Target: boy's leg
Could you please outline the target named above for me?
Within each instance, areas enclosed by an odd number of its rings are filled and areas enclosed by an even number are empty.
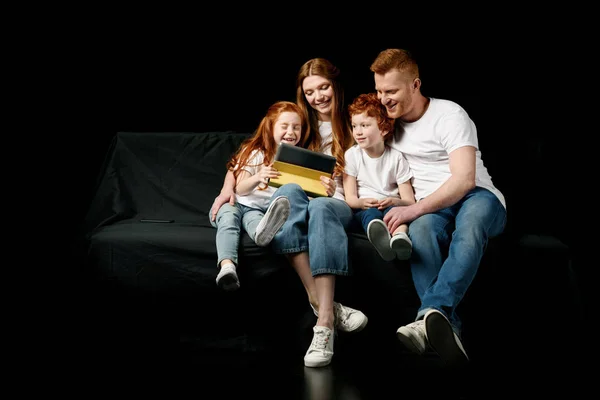
[[[381,210],[374,208],[371,208],[359,211],[359,217],[369,240],[382,258],[384,261],[391,261],[397,256],[390,246],[390,240],[391,238],[390,233],[386,225],[382,220],[384,215]]]
[[[408,224],[401,224],[392,235],[390,240],[389,245],[395,253],[395,257],[399,260],[406,260],[410,259],[412,252],[412,243],[407,233],[408,231]],[[389,207],[383,211],[384,216],[394,207]]]

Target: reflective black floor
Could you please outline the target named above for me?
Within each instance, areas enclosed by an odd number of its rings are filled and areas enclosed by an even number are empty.
[[[86,392],[101,395],[112,394],[174,398],[183,396],[201,399],[252,399],[327,400],[404,399],[504,399],[556,397],[574,399],[586,388],[585,372],[581,365],[571,364],[575,359],[548,357],[545,365],[536,357],[541,353],[535,352],[517,359],[501,358],[490,359],[480,358],[463,371],[448,369],[433,352],[421,357],[410,354],[399,354],[375,348],[370,356],[353,359],[352,354],[336,355],[331,365],[321,368],[305,368],[301,357],[291,357],[285,353],[278,355],[214,353],[191,356],[178,353],[157,353],[152,350],[136,353],[96,354],[85,361],[75,373],[69,375],[70,381],[77,381]]]

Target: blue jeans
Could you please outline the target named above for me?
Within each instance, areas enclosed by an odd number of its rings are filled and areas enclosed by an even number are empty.
[[[233,206],[227,203],[220,207],[214,222],[210,217],[212,214],[212,208],[209,213],[209,220],[212,226],[217,228],[216,239],[217,259],[218,257],[217,265],[220,265],[221,261],[225,259],[229,259],[233,261],[237,267],[238,263],[238,250],[241,231],[241,226],[254,241],[256,229],[264,215],[265,210],[253,208],[237,203]]]
[[[368,225],[373,219],[379,219],[383,220],[383,217],[394,207],[390,206],[383,210],[380,210],[376,208],[370,208],[365,210],[361,209],[355,209],[354,212],[355,212],[354,216],[357,222],[361,224],[366,234]]]
[[[494,194],[483,188],[477,186],[455,205],[417,218],[410,225],[409,235],[413,244],[411,260],[411,271],[416,290],[419,296],[421,303],[416,320],[421,319],[429,309],[436,309],[446,314],[456,333],[461,331],[461,322],[455,311],[475,276],[489,239],[503,232],[506,222],[506,209]]]
[[[327,274],[341,275],[346,276],[350,274],[348,266],[348,240],[346,231],[352,220],[353,212],[346,202],[329,197],[318,197],[310,200],[306,194],[298,184],[290,183],[278,188],[271,199],[281,196],[286,196],[289,200],[291,209],[289,218],[271,242],[272,249],[279,254],[288,254],[309,251],[309,259],[312,275]]]

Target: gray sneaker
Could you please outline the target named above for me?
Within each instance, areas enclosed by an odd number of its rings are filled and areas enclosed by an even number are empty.
[[[239,280],[237,275],[236,268],[233,264],[227,264],[221,267],[216,279],[216,284],[224,290],[229,291],[237,290],[240,286]]]
[[[469,360],[465,350],[459,337],[454,331],[450,323],[444,314],[437,310],[433,309],[426,313],[424,319],[427,338],[430,345],[442,359],[447,364],[454,367],[460,367],[466,365]]]
[[[391,261],[396,258],[396,254],[390,245],[391,236],[386,224],[381,219],[374,219],[367,225],[367,235],[368,239],[373,245],[381,257],[386,261]]]
[[[284,224],[289,216],[290,210],[290,203],[286,196],[279,196],[272,200],[272,201],[256,229],[254,240],[257,245],[262,247],[266,247]]]
[[[358,332],[365,328],[368,322],[368,319],[365,314],[358,310],[353,309],[336,302],[334,303],[335,328],[340,331],[345,332]],[[318,311],[309,303],[315,315],[318,317]]]
[[[426,351],[428,344],[425,327],[424,320],[421,319],[404,326],[401,326],[397,331],[397,336],[406,348],[417,354],[421,355]]]
[[[398,260],[406,260],[410,259],[412,251],[412,243],[408,235],[404,232],[400,232],[395,234],[390,241],[390,246],[395,253]]]

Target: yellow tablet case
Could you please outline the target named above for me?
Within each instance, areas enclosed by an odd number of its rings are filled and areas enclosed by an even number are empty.
[[[334,157],[302,148],[284,144],[280,144],[275,159],[273,166],[281,173],[281,177],[269,180],[269,186],[278,187],[288,183],[295,183],[301,186],[308,196],[315,197],[327,196],[326,190],[320,180],[320,176],[332,177],[336,159]]]

